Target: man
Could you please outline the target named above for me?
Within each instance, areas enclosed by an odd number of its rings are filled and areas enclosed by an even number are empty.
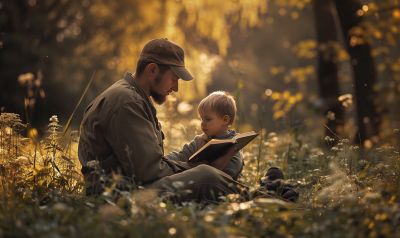
[[[129,189],[138,185],[156,189],[161,192],[170,192],[178,184],[180,191],[190,191],[178,197],[180,201],[191,200],[201,201],[208,200],[216,200],[219,195],[225,195],[239,192],[238,184],[229,176],[221,171],[236,151],[232,149],[226,156],[219,158],[211,165],[202,164],[197,166],[189,163],[168,160],[164,157],[163,146],[163,135],[152,100],[159,104],[163,103],[171,92],[178,92],[179,79],[189,81],[193,78],[185,67],[183,49],[174,43],[165,39],[154,39],[145,45],[139,57],[135,74],[126,73],[124,78],[113,84],[91,102],[85,112],[81,127],[78,155],[82,166],[82,172],[85,178],[87,195],[98,195],[102,193],[111,174],[117,174],[124,178],[121,187]],[[104,173],[98,173],[99,169]]]

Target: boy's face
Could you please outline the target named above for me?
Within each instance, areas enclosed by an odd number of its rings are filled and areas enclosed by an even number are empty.
[[[211,112],[206,111],[206,112],[199,113],[202,121],[201,126],[202,129],[205,134],[210,137],[221,136],[227,135],[226,134],[229,125],[229,121],[230,119],[228,115],[222,116],[221,116],[214,112],[209,111]]]

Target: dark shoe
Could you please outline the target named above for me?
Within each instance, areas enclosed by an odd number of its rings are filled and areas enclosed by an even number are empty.
[[[278,169],[280,168],[274,167],[270,167],[272,168],[269,168],[266,174],[265,175],[265,176],[268,180],[273,181],[279,179],[284,179],[284,176],[282,170]]]
[[[260,179],[260,187],[255,194],[256,195],[261,194],[265,194],[273,196],[277,196],[287,201],[295,202],[297,201],[299,197],[299,193],[298,192],[294,190],[294,188],[291,184],[287,183],[283,180],[284,178],[283,172],[278,168],[276,167],[270,167],[264,177]]]
[[[273,191],[277,192],[278,190],[281,186],[281,181],[282,180],[278,179],[274,181],[265,180],[262,182],[262,186],[267,190],[269,191]]]
[[[292,202],[296,202],[297,201],[299,197],[299,193],[293,189],[291,188],[287,190],[286,189],[286,193],[285,191],[281,196],[283,198],[287,200]]]
[[[284,177],[283,173],[279,168],[275,167],[270,167],[264,177],[261,178],[260,183],[261,186],[267,186],[265,185],[272,183],[270,182],[278,181],[284,179]]]

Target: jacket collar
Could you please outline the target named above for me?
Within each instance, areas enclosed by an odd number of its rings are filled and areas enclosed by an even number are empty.
[[[237,134],[235,130],[229,129],[227,134],[223,136],[217,137],[212,137],[212,139],[228,139],[233,137]]]
[[[162,135],[162,139],[164,139],[164,135],[161,130],[161,127],[157,117],[157,112],[152,101],[150,98],[141,87],[135,80],[136,75],[131,73],[132,72],[126,72],[124,76],[124,80],[131,85],[136,92],[141,96],[148,105],[151,110],[151,113],[154,120],[156,124],[156,128],[160,131],[161,131]]]
[[[138,93],[146,102],[150,104],[153,109],[154,107],[154,111],[155,110],[153,102],[150,99],[150,98],[143,89],[135,80],[136,75],[131,73],[132,72],[126,72],[124,78],[124,80],[128,82]]]

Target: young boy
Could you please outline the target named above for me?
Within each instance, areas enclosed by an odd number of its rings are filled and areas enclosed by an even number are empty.
[[[236,134],[236,132],[228,128],[233,124],[236,113],[236,104],[234,98],[224,91],[215,91],[201,101],[198,107],[198,112],[202,121],[201,128],[204,134],[196,136],[192,141],[184,145],[180,152],[172,152],[166,156],[168,159],[184,161],[188,161],[191,155],[195,153],[199,149],[210,140],[214,138],[221,139],[233,138]],[[237,152],[230,160],[223,171],[236,180],[243,168],[243,162],[241,153]]]

